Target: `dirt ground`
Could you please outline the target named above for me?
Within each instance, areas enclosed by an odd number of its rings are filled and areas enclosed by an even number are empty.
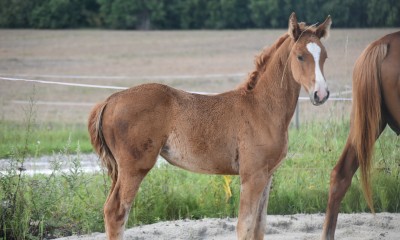
[[[148,82],[164,83],[180,89],[191,91],[221,92],[234,88],[245,79],[248,73],[253,70],[253,59],[263,48],[269,46],[287,30],[276,30],[205,31],[117,31],[95,30],[0,30],[0,76],[43,80],[129,87]],[[64,86],[0,80],[0,118],[6,120],[21,120],[30,97],[36,101],[37,121],[47,121],[85,123],[89,110],[94,103],[104,99],[116,90]],[[324,42],[328,53],[328,58],[324,69],[331,93],[338,93],[351,90],[351,75],[353,63],[368,43],[398,29],[333,29],[330,38]],[[330,102],[319,107],[314,107],[307,101],[302,101],[300,119],[306,121],[313,119],[341,118],[348,115],[349,102]]]
[[[154,224],[135,227],[125,231],[125,239],[140,240],[151,240],[155,239],[166,240],[229,240],[236,239],[236,225],[237,219],[227,219],[178,220],[180,221],[161,222]],[[335,235],[336,239],[345,240],[398,240],[400,235],[400,214],[380,213],[373,215],[366,212],[361,214],[340,214],[339,217],[337,230]],[[317,240],[321,238],[324,214],[298,214],[294,215],[267,215],[267,228],[264,237],[266,240],[270,239],[279,240]],[[76,236],[61,238],[64,240],[91,240],[106,239],[105,233],[95,233],[90,235]]]

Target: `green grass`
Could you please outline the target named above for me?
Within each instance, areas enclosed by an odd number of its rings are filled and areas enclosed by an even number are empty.
[[[70,140],[71,148],[75,149],[79,144],[81,152],[88,153],[92,151],[87,128],[84,124],[70,124],[52,123],[32,124],[31,128],[28,135],[26,129],[27,127],[25,123],[19,123],[7,121],[0,121],[0,158],[8,158],[17,152],[21,152],[26,147],[26,153],[28,156],[47,155],[57,152],[64,149],[66,142]]]
[[[0,202],[2,206],[0,213],[0,239],[36,239],[88,233],[98,231],[104,231],[102,209],[110,183],[108,178],[102,174],[86,174],[80,171],[79,157],[73,157],[74,165],[69,174],[61,173],[57,164],[53,164],[53,174],[29,176],[20,173],[17,168],[24,158],[15,159],[15,164],[7,170],[7,174],[0,174]],[[274,175],[268,209],[269,214],[316,213],[325,211],[328,195],[330,173],[340,154],[346,140],[349,126],[346,122],[304,123],[299,130],[291,129],[289,136],[289,151],[285,161]],[[240,188],[238,176],[229,177],[232,181],[228,186],[233,196],[227,195],[226,187],[227,183],[223,176],[194,174],[169,165],[161,165],[152,170],[144,180],[132,207],[127,227],[167,220],[187,218],[195,219],[207,217],[236,217],[238,212]],[[376,145],[373,178],[374,205],[376,211],[400,212],[400,140],[392,131],[386,130]],[[1,128],[6,129],[7,137],[13,143],[6,143],[16,149],[25,149],[23,143],[35,145],[36,138],[41,142],[40,148],[28,147],[28,155],[38,155],[53,152],[69,153],[80,152],[83,147],[89,145],[85,127],[77,125],[54,125],[51,131],[44,126],[32,126],[29,136],[24,135],[25,126],[2,122]],[[353,179],[353,183],[341,205],[341,212],[368,212],[369,210],[364,200],[357,174]],[[57,138],[58,145],[53,145]],[[19,147],[13,146],[22,143]],[[25,141],[24,136],[30,140]]]

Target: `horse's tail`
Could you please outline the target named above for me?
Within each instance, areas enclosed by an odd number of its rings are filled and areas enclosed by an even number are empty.
[[[117,165],[116,161],[114,157],[105,140],[102,129],[102,118],[105,107],[106,109],[107,102],[103,102],[96,105],[92,110],[89,116],[88,123],[88,129],[92,145],[99,156],[103,165],[107,168],[109,175],[114,183],[116,182],[118,174]]]
[[[376,44],[372,43],[366,48],[356,62],[353,73],[353,83],[352,130],[351,137],[352,143],[355,148],[361,172],[361,180],[365,198],[370,209],[374,212],[372,196],[372,190],[370,184],[371,158],[372,158],[374,144],[378,136],[381,117],[381,64],[387,53],[387,45],[383,44]]]

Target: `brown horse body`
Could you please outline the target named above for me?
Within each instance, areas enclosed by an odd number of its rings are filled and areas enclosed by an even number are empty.
[[[373,205],[369,177],[371,166],[371,159],[375,142],[387,125],[398,135],[400,134],[400,32],[396,32],[385,36],[369,45],[360,56],[356,62],[353,74],[353,100],[350,132],[345,147],[337,164],[334,168],[331,174],[330,192],[322,239],[326,239],[333,240],[334,236],[340,204],[351,183],[352,177],[360,166],[362,183],[365,197],[370,208],[373,212]]]
[[[329,96],[322,70],[326,57],[326,51],[319,38],[328,36],[331,23],[330,17],[318,27],[308,27],[302,23],[298,24],[296,17],[293,13],[289,20],[289,31],[275,42],[271,47],[261,53],[256,62],[256,68],[245,83],[234,90],[214,96],[207,96],[189,93],[158,84],[146,84],[113,94],[104,102],[97,105],[92,111],[89,118],[89,130],[93,146],[107,168],[112,179],[112,187],[104,208],[106,232],[109,239],[121,239],[130,207],[142,180],[154,165],[159,154],[163,156],[169,163],[194,172],[213,174],[239,174],[241,181],[240,205],[237,232],[239,239],[263,239],[265,224],[265,208],[267,204],[272,175],[286,155],[288,140],[288,127],[296,106],[301,85],[307,90],[314,105],[322,104]]]

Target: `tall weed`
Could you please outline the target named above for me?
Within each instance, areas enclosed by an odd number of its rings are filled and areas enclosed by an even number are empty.
[[[1,216],[0,223],[1,230],[0,231],[0,236],[8,236],[15,239],[25,239],[29,231],[30,202],[25,193],[25,189],[27,185],[23,172],[25,169],[24,164],[30,148],[32,146],[31,142],[34,129],[33,128],[35,120],[35,102],[34,98],[35,94],[35,89],[34,87],[32,97],[30,97],[30,103],[25,110],[25,116],[24,120],[25,124],[24,134],[25,134],[22,144],[13,148],[12,158],[8,160],[8,167],[1,173],[0,184],[0,190],[2,190],[1,199],[1,203],[2,207],[0,212]]]
[[[33,152],[39,154],[39,143],[35,139],[35,102],[32,96],[29,106],[25,111],[25,117],[22,143],[13,147],[12,153],[6,163],[2,163],[3,168],[0,173],[0,239],[38,239],[51,238],[79,233],[86,233],[92,231],[103,231],[103,221],[101,208],[105,198],[102,189],[106,186],[99,180],[103,177],[100,173],[95,175],[83,174],[80,162],[80,150],[79,146],[75,149],[71,148],[71,143],[70,139],[64,144],[64,148],[59,152],[49,157],[51,164],[51,173],[47,175],[39,174],[31,176],[25,173],[25,163],[27,158]],[[69,163],[70,168],[66,174],[61,168],[61,160],[57,157],[61,155],[70,156]]]

